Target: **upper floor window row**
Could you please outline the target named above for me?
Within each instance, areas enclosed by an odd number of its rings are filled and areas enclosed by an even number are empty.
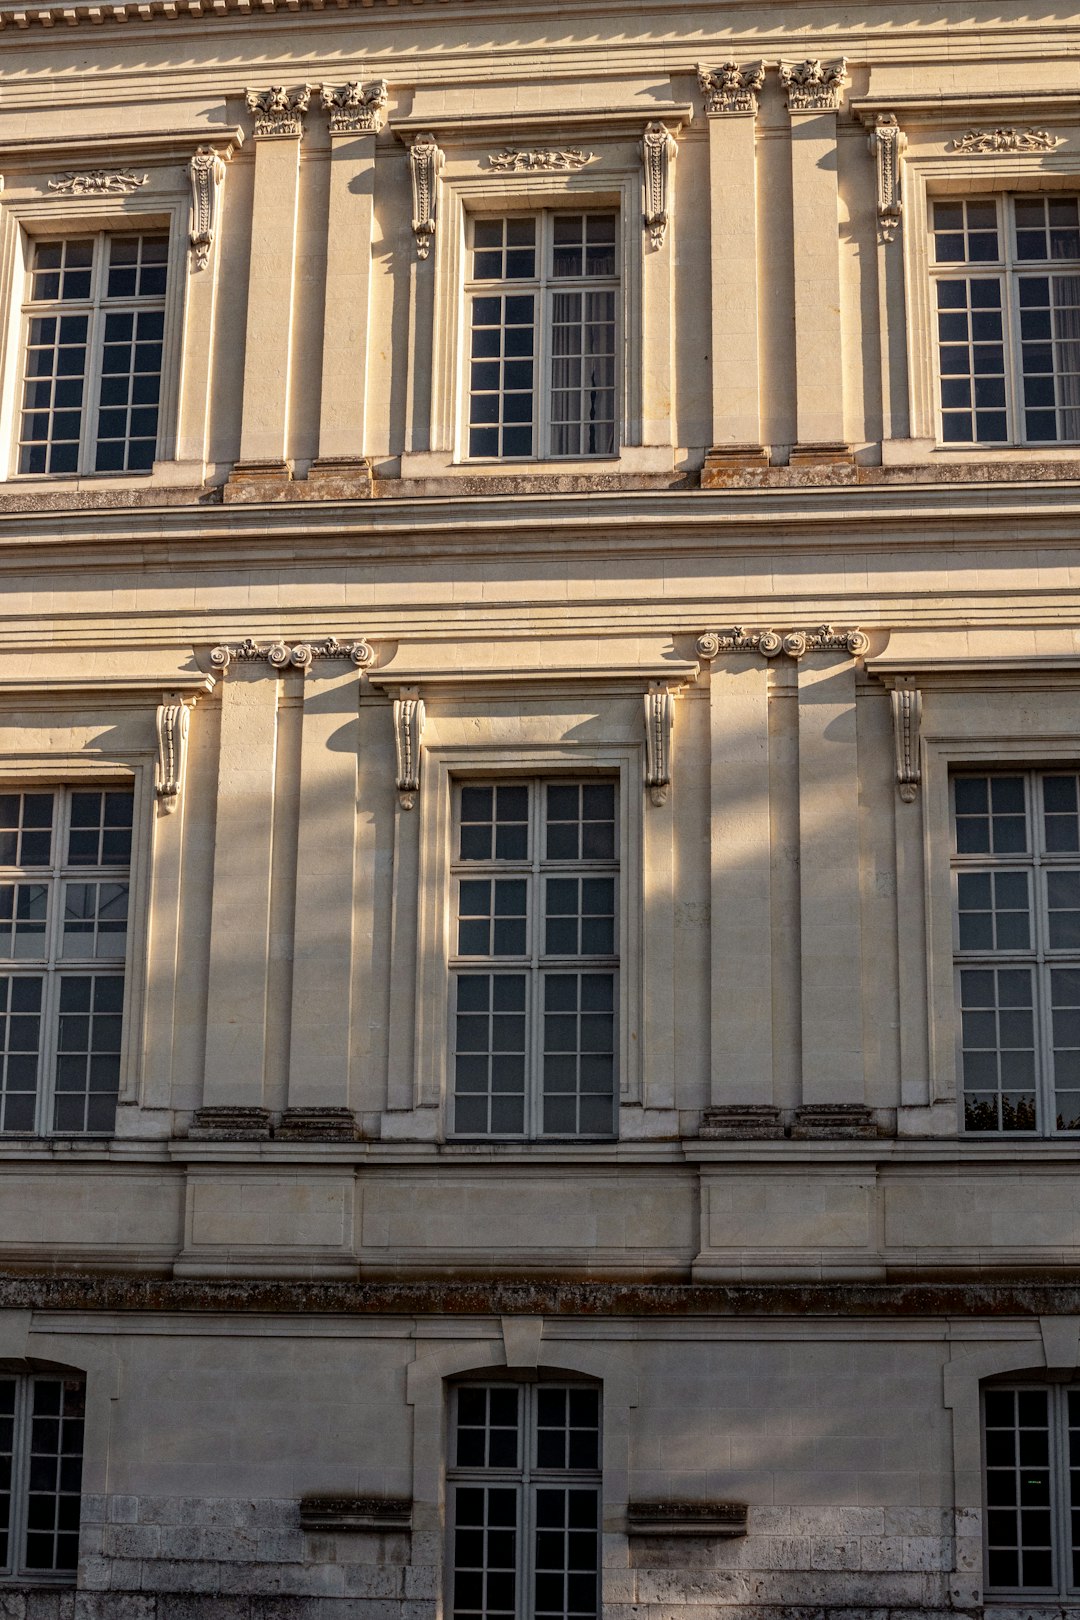
[[[19,473],[52,475],[97,472],[149,472],[156,457],[163,353],[168,244],[167,234],[100,234],[34,242],[24,312],[25,333],[18,452]]]

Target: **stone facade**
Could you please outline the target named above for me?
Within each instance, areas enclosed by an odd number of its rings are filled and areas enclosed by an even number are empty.
[[[986,1392],[1027,1390],[1054,1412],[1080,1377],[1080,1223],[1066,975],[1080,968],[1067,833],[1034,832],[1080,773],[1080,459],[1069,285],[1080,273],[1080,23],[975,3],[960,17],[880,4],[716,8],[696,0],[594,0],[584,8],[426,0],[149,0],[0,4],[0,860],[0,1376],[0,1454],[13,1413],[11,1537],[0,1536],[0,1620],[475,1620],[477,1606],[453,1601],[456,1406],[464,1389],[600,1391],[593,1489],[604,1620],[1075,1620],[1065,1463],[1052,1478],[1054,1559],[1010,1584],[984,1507]],[[976,865],[958,842],[955,780],[1012,782],[1030,842],[987,849],[987,872],[1065,886],[1035,908],[1040,942],[963,953],[955,898]],[[86,1404],[77,1567],[37,1552],[29,1479],[37,1387]],[[1037,974],[1039,1031],[1025,1046],[1007,999],[985,1094],[959,1051],[957,954],[982,973]],[[575,1025],[573,1124],[550,1125],[545,989],[572,969],[616,1007],[591,1049]],[[480,1127],[453,984],[527,979],[529,1037],[501,1028]],[[539,853],[551,788],[600,793],[572,825],[611,828],[584,858]],[[514,857],[464,849],[470,790],[516,791]],[[524,942],[476,950],[476,858]],[[582,870],[593,946],[538,943]],[[547,1620],[524,1534],[505,1620]],[[18,842],[48,802],[54,844],[44,859]],[[124,1007],[70,1002],[99,974]]]

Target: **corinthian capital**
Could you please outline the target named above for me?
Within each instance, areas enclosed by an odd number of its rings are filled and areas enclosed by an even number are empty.
[[[843,91],[848,82],[846,59],[842,57],[832,62],[810,59],[797,63],[781,62],[779,71],[781,83],[786,93],[789,112],[837,111],[840,107]]]
[[[699,85],[705,97],[705,109],[709,116],[732,114],[757,113],[758,95],[764,84],[764,63],[760,61],[740,65],[729,59],[713,71],[700,64],[697,69]]]
[[[273,86],[264,91],[247,90],[245,99],[248,110],[255,119],[255,137],[299,137],[303,131],[303,118],[309,107],[311,91],[306,85],[290,91],[281,86]]]
[[[329,115],[330,134],[359,133],[377,133],[382,127],[384,109],[388,99],[388,88],[385,80],[379,79],[365,86],[359,81],[352,81],[339,88],[323,84],[321,91],[322,105]]]

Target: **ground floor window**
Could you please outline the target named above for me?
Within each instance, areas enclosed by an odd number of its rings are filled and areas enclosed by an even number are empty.
[[[984,1392],[984,1448],[986,1519],[986,1577],[988,1589],[996,1595],[1027,1594],[1066,1596],[1080,1592],[1080,1386],[1034,1385],[1019,1387],[988,1387]]]
[[[84,1385],[81,1378],[0,1373],[0,1578],[75,1571],[78,1561],[84,1414]]]

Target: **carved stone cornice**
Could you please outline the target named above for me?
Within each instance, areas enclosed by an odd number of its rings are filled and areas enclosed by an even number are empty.
[[[54,176],[48,180],[48,189],[55,194],[75,196],[125,195],[147,184],[150,177],[145,173],[140,175],[131,170],[115,170],[94,169],[85,171],[71,171]]]
[[[246,90],[245,100],[247,108],[254,118],[254,133],[256,138],[299,138],[303,132],[303,119],[310,105],[311,87],[305,85],[289,91],[282,86],[272,86],[264,91]]]
[[[676,140],[664,123],[655,120],[646,125],[642,145],[644,183],[644,222],[654,249],[660,249],[663,245],[670,216],[672,168],[677,150]]]
[[[195,699],[186,699],[180,693],[168,693],[156,711],[156,724],[158,752],[155,794],[165,813],[173,813],[178,807],[185,783],[190,716]]]
[[[505,148],[501,151],[488,154],[488,163],[491,168],[503,173],[518,172],[562,172],[579,170],[591,160],[594,154],[579,148],[561,149],[539,148],[519,149]]]
[[[651,802],[657,807],[667,801],[671,780],[671,746],[674,712],[674,699],[669,687],[660,683],[652,683],[644,696],[645,749],[645,784],[649,788]]]
[[[831,62],[824,62],[819,59],[807,59],[801,62],[781,62],[779,68],[780,81],[786,93],[788,110],[792,113],[806,112],[839,111],[844,88],[849,83],[846,59],[842,57]]]
[[[321,102],[329,117],[330,135],[366,133],[378,133],[383,127],[385,106],[388,100],[388,87],[385,79],[377,79],[365,86],[361,81],[350,81],[339,89],[325,84],[321,88]]]
[[[840,652],[852,657],[864,656],[869,649],[869,638],[861,629],[837,630],[828,623],[810,630],[793,629],[782,633],[772,629],[749,630],[741,626],[719,631],[706,631],[699,636],[696,643],[699,656],[707,662],[724,653],[756,653],[769,660],[783,653],[796,660],[809,653]]]
[[[877,210],[881,237],[886,242],[891,241],[900,225],[902,210],[901,181],[901,158],[908,142],[894,113],[884,112],[877,115],[869,140],[870,151],[875,158],[877,189]]]
[[[986,130],[970,130],[950,143],[950,150],[959,153],[993,154],[1052,151],[1063,142],[1063,137],[1056,135],[1045,129],[1019,129],[1011,127]]]
[[[912,676],[898,676],[889,692],[893,725],[897,786],[901,800],[909,804],[916,800],[921,782],[921,760],[920,741],[922,706],[922,695]]]
[[[697,70],[699,85],[705,97],[705,110],[709,117],[736,114],[756,114],[758,107],[758,95],[764,85],[765,65],[763,61],[741,64],[728,60],[712,71],[699,63]]]
[[[425,260],[428,256],[431,241],[435,233],[438,201],[438,184],[445,157],[432,133],[424,133],[417,136],[409,146],[409,156],[413,203],[412,228],[416,240],[418,257]]]
[[[402,808],[409,811],[413,808],[420,783],[422,740],[426,722],[426,706],[416,688],[402,690],[392,705],[396,752],[396,786]]]
[[[211,649],[210,662],[213,668],[224,672],[234,663],[266,662],[274,669],[306,668],[316,661],[335,659],[349,661],[363,669],[374,660],[374,650],[366,640],[345,643],[332,636],[317,642],[299,642],[291,645],[278,641],[264,646],[249,638],[237,644],[221,644]]]
[[[200,145],[190,161],[189,171],[192,195],[189,243],[192,255],[192,269],[197,270],[205,269],[211,253],[216,225],[221,185],[224,179],[225,165],[223,157],[210,145]]]

